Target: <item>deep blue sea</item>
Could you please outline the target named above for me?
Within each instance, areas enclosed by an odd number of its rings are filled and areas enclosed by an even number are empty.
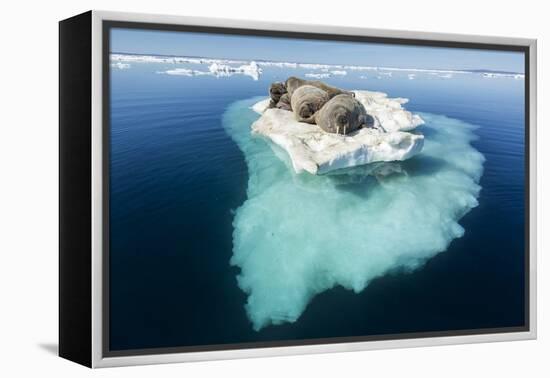
[[[395,73],[391,76],[356,72],[324,79],[327,83],[344,88],[382,91],[393,97],[408,97],[407,110],[447,116],[479,127],[474,132],[478,138],[471,143],[486,158],[480,182],[479,204],[459,221],[466,233],[452,242],[447,250],[434,256],[413,271],[393,271],[373,280],[360,294],[337,286],[314,297],[297,321],[254,330],[245,310],[247,296],[237,284],[238,267],[231,265],[235,212],[246,200],[249,174],[243,153],[224,128],[223,117],[228,108],[237,101],[266,95],[271,82],[285,79],[291,75],[302,76],[311,70],[269,67],[256,82],[251,77],[175,76],[156,73],[174,66],[160,63],[134,63],[129,69],[111,69],[110,231],[110,350],[213,345],[239,343],[508,327],[524,325],[525,172],[524,105],[524,80],[506,77],[486,78],[479,74],[457,75],[448,78],[419,72],[412,81],[405,73]]]

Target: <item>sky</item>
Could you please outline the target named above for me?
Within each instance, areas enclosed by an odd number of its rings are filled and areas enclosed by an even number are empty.
[[[288,38],[230,35],[206,33],[161,31],[113,28],[111,32],[111,52],[125,53],[207,57],[213,58],[281,61],[303,63],[338,64],[408,68],[472,70],[476,69],[524,73],[524,55],[520,52],[493,51],[485,50],[397,45],[356,42],[326,41]]]

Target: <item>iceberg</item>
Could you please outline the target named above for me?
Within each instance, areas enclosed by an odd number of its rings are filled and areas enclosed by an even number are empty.
[[[281,158],[274,155],[271,146],[262,138],[250,134],[250,124],[260,116],[250,107],[259,101],[255,99],[233,103],[222,116],[223,127],[243,153],[248,169],[247,199],[235,212],[233,223],[233,253],[230,263],[240,269],[236,282],[247,297],[244,307],[253,329],[259,331],[269,326],[296,322],[318,294],[338,286],[359,293],[374,279],[390,272],[409,271],[420,268],[426,260],[447,249],[452,240],[461,237],[465,231],[458,221],[477,204],[484,158],[471,144],[475,137],[475,126],[440,115],[422,114],[425,123],[422,128],[426,136],[424,148],[415,158],[402,162],[378,163],[337,171],[324,175],[297,175],[290,169],[283,153]]]
[[[406,160],[419,153],[422,149],[424,138],[421,134],[408,132],[423,124],[423,120],[417,115],[413,115],[402,107],[408,100],[401,98],[388,98],[386,94],[381,92],[361,91],[355,91],[355,96],[363,105],[369,115],[373,117],[374,124],[372,128],[364,128],[352,134],[346,135],[327,133],[322,130],[316,125],[296,121],[292,112],[279,109],[266,109],[269,100],[264,99],[253,105],[252,109],[262,116],[251,125],[253,133],[265,136],[275,144],[284,149],[290,157],[295,173],[307,172],[314,174],[323,174],[334,170],[377,162]]]

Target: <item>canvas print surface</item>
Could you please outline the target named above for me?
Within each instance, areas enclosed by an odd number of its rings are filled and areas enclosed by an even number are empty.
[[[525,53],[492,49],[424,46],[412,43],[362,42],[112,27],[109,34],[109,68],[108,138],[109,142],[108,345],[110,351],[159,350],[166,348],[211,349],[397,338],[513,330],[526,326],[526,220]]]

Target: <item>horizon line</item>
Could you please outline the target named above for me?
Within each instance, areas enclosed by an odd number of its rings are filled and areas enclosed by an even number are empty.
[[[321,65],[331,67],[353,67],[372,68],[392,70],[415,71],[421,70],[426,71],[436,71],[453,73],[489,73],[502,74],[521,75],[525,76],[525,73],[513,71],[485,69],[483,68],[469,69],[463,69],[421,68],[401,67],[379,66],[369,66],[353,64],[339,64],[304,62],[298,62],[282,61],[262,59],[223,58],[202,56],[186,55],[173,55],[169,54],[147,53],[124,52],[110,51],[110,55],[116,54],[121,55],[146,56],[153,56],[175,58],[188,58],[199,59],[222,60],[231,60],[241,62],[254,62],[300,64]]]

